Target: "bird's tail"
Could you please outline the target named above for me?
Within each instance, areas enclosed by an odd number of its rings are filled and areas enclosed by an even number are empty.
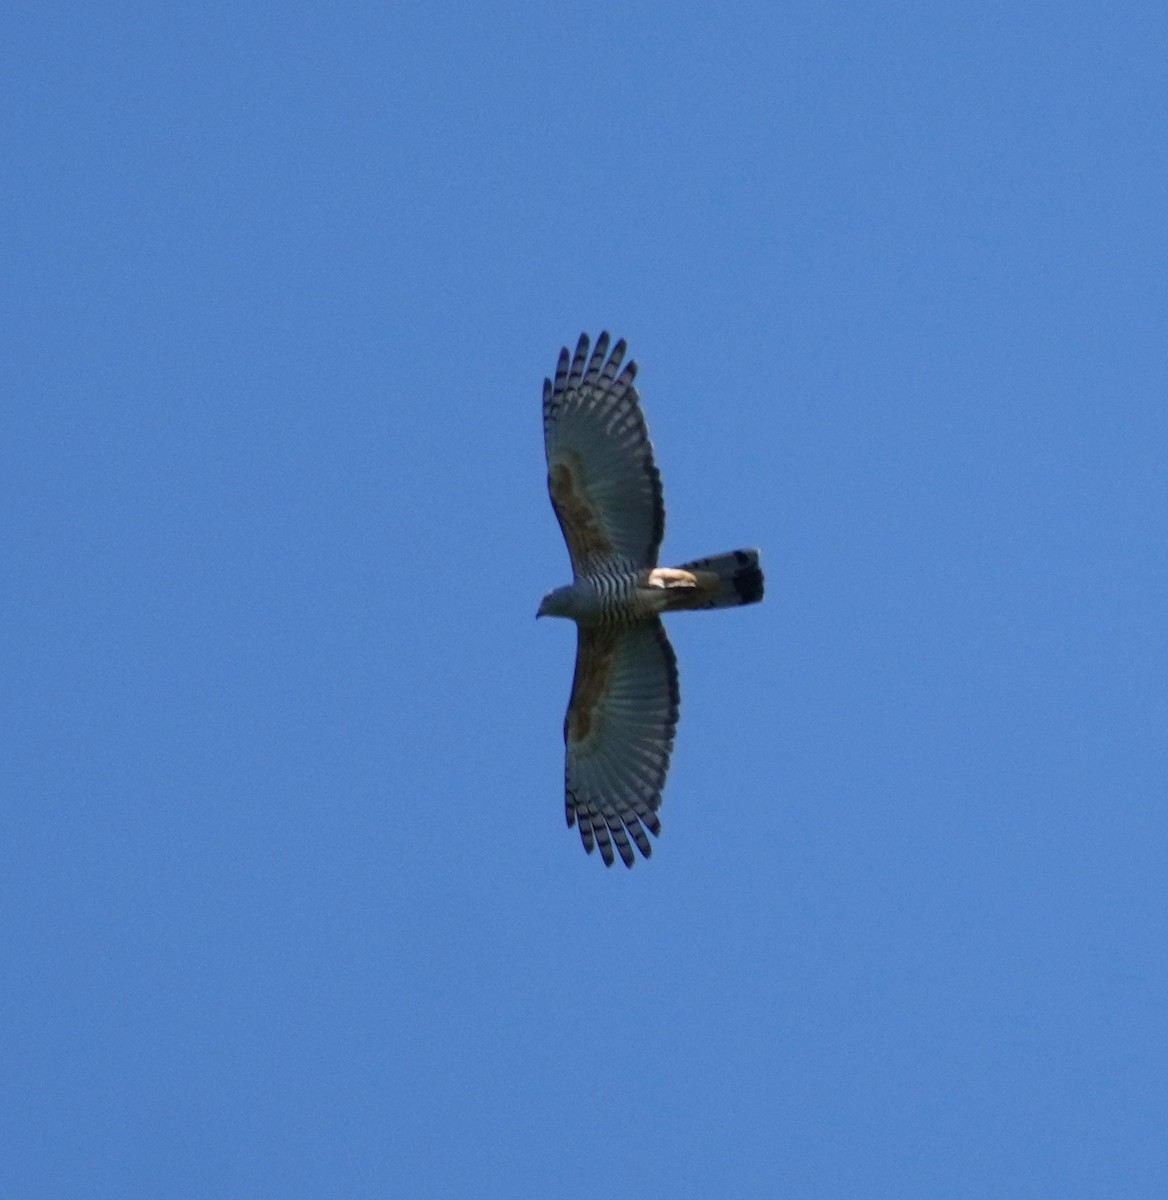
[[[728,607],[752,604],[762,600],[764,593],[764,578],[759,563],[759,552],[755,549],[742,549],[684,563],[678,570],[692,573],[696,577],[697,587],[678,607],[697,609]]]

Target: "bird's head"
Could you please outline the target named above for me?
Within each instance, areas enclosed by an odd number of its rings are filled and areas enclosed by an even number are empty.
[[[536,615],[537,619],[544,616],[555,616],[568,617],[569,611],[571,585],[556,588],[546,594],[541,601]]]

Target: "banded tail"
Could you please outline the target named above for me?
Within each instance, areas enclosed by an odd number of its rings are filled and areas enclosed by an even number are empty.
[[[697,578],[698,588],[680,607],[695,609],[731,607],[752,604],[762,600],[764,593],[764,578],[759,563],[759,552],[755,549],[742,549],[687,562],[677,569],[691,573]]]

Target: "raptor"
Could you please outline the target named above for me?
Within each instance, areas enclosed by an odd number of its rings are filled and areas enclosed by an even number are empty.
[[[662,488],[634,382],[637,364],[625,361],[626,343],[601,332],[594,345],[582,334],[573,353],[561,349],[554,378],[544,382],[543,411],[549,494],[569,551],[574,581],[545,595],[536,616],[560,616],[577,622],[577,650],[574,678],[564,726],[566,819],[569,826],[577,825],[587,853],[598,847],[606,865],[612,866],[617,854],[628,868],[635,862],[634,846],[647,859],[653,849],[648,835],[660,834],[659,812],[678,719],[679,693],[676,660],[661,619],[662,613],[750,605],[763,599],[764,582],[757,549],[742,549],[669,567],[657,566],[665,518]]]

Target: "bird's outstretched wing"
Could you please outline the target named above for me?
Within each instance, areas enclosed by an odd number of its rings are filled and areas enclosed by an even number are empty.
[[[591,853],[597,843],[606,864],[614,864],[614,846],[627,867],[636,859],[629,839],[646,858],[652,853],[647,831],[657,836],[660,826],[657,814],[670,759],[679,710],[679,693],[675,656],[660,620],[654,619],[626,627],[579,627],[575,675],[564,728],[566,751],[565,781],[567,823],[578,824],[585,850]]]
[[[627,343],[620,339],[608,354],[609,336],[602,332],[589,355],[589,338],[581,334],[574,356],[562,348],[554,380],[544,380],[543,407],[549,493],[567,544],[575,576],[585,575],[599,566],[622,562],[635,569],[655,566],[665,524],[662,489],[634,383],[636,364],[631,361],[621,367]]]

